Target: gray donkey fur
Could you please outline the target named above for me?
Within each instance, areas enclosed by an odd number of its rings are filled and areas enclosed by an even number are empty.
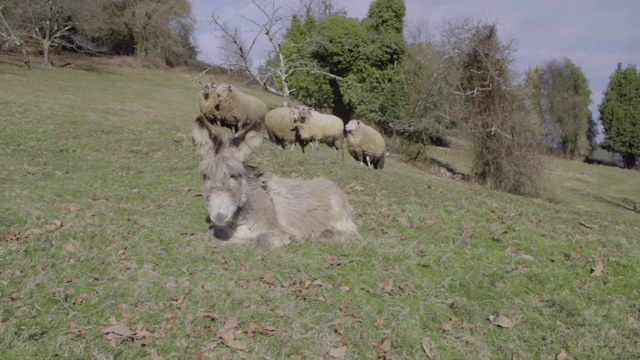
[[[264,249],[272,249],[287,245],[293,241],[301,241],[317,238],[360,238],[357,227],[352,220],[352,209],[344,193],[336,184],[323,177],[307,180],[289,179],[264,175],[244,163],[245,157],[262,143],[262,124],[257,122],[238,132],[231,139],[224,139],[219,133],[208,126],[204,117],[200,116],[196,119],[192,135],[193,142],[197,149],[204,157],[199,168],[203,178],[203,192],[213,229],[213,235],[225,243],[250,243]]]

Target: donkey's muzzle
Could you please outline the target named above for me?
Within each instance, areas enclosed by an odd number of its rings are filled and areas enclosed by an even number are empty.
[[[227,214],[220,212],[215,213],[217,214],[211,215],[210,214],[210,218],[213,223],[218,226],[223,226],[227,224],[229,222],[230,218]]]

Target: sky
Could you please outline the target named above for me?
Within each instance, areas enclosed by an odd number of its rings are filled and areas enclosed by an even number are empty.
[[[443,21],[462,17],[498,24],[498,34],[502,40],[514,42],[516,50],[514,67],[521,75],[529,68],[553,60],[568,58],[582,69],[590,83],[592,104],[591,109],[597,118],[597,107],[600,103],[610,77],[620,62],[625,67],[630,64],[640,65],[640,0],[405,0],[406,9],[405,28],[415,27],[425,23],[434,28]],[[224,20],[231,25],[243,26],[243,19],[237,14],[242,14],[246,17],[256,19],[255,7],[244,0],[190,0],[197,21],[196,38],[201,52],[200,59],[212,64],[219,64],[223,62],[210,19],[213,12],[218,8]],[[346,10],[347,16],[361,19],[366,17],[371,0],[333,0],[335,5]],[[296,0],[274,0],[279,4],[285,4],[284,9],[290,9]]]

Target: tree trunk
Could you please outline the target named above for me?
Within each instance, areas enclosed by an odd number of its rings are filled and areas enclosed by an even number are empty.
[[[28,56],[27,48],[25,44],[21,42],[20,45],[23,57],[23,60],[26,65],[27,65],[28,69],[30,69],[30,60]]]
[[[45,65],[49,65],[51,64],[49,55],[50,47],[50,41],[46,40],[44,41],[43,42],[43,51],[44,63]]]
[[[626,169],[634,169],[636,165],[636,155],[631,153],[626,153],[622,154],[624,165]]]

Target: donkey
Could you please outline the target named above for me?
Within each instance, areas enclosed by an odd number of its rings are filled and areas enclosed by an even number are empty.
[[[276,176],[267,176],[259,172],[255,168],[244,163],[245,158],[262,143],[262,122],[256,122],[246,127],[228,139],[223,138],[218,131],[209,127],[205,118],[201,115],[196,119],[192,134],[193,142],[196,148],[203,156],[199,169],[203,179],[203,194],[215,237],[226,244],[239,243],[249,243],[263,249],[274,249],[294,242],[317,238],[335,238],[339,239],[360,238],[357,227],[352,220],[352,209],[344,193],[337,185],[323,177],[307,180],[287,179]]]

